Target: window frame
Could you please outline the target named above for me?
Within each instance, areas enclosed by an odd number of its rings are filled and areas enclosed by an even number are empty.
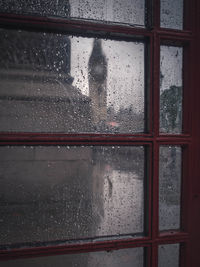
[[[154,27],[150,28],[139,28],[85,21],[54,18],[46,18],[8,14],[0,14],[0,26],[9,29],[24,29],[30,31],[41,31],[61,33],[74,33],[80,35],[104,36],[115,35],[121,36],[122,40],[124,35],[131,36],[140,36],[149,39],[150,62],[148,67],[149,69],[148,115],[149,123],[149,129],[148,133],[138,134],[75,134],[43,133],[0,133],[0,145],[29,145],[132,145],[146,145],[150,147],[149,151],[148,186],[148,204],[149,215],[148,225],[149,231],[147,236],[140,238],[116,239],[104,241],[85,241],[85,243],[74,242],[73,244],[68,244],[47,246],[43,245],[36,247],[23,248],[13,247],[8,250],[4,248],[0,250],[0,260],[56,255],[79,253],[97,251],[106,251],[127,248],[142,247],[146,248],[146,260],[147,266],[157,266],[158,262],[158,248],[159,244],[164,244],[181,243],[180,255],[180,267],[196,266],[200,265],[200,257],[199,253],[200,245],[200,216],[198,207],[200,207],[200,184],[199,177],[200,169],[199,165],[200,149],[200,126],[198,122],[198,114],[200,114],[200,106],[198,102],[200,98],[200,93],[198,87],[200,80],[198,73],[198,69],[200,69],[200,53],[198,47],[200,47],[200,19],[197,14],[200,13],[200,2],[197,0],[191,1],[185,0],[184,11],[184,30],[175,30],[160,28],[160,0],[153,0],[152,10],[153,14]],[[159,133],[159,101],[160,89],[159,85],[160,75],[160,44],[167,41],[178,43],[184,46],[183,101],[183,133],[179,134],[163,134]],[[182,162],[183,160],[182,177],[182,213],[181,217],[182,227],[182,231],[168,231],[159,233],[158,228],[159,158],[159,145],[179,145],[183,147]],[[151,9],[150,1],[146,1]]]

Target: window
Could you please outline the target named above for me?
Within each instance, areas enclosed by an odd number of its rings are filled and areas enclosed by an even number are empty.
[[[173,1],[158,0],[150,1],[127,0],[123,1],[74,1],[49,1],[41,0],[25,2],[9,0],[0,2],[1,21],[0,36],[0,79],[1,83],[0,96],[0,204],[0,259],[3,267],[13,266],[123,266],[145,267],[184,266],[197,266],[200,261],[198,254],[199,244],[199,187],[198,172],[199,144],[198,103],[199,91],[197,87],[199,80],[198,74],[199,58],[198,46],[200,42],[198,14],[200,7],[198,1],[179,0]]]

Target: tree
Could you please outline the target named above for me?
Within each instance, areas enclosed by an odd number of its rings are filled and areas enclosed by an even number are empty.
[[[182,87],[180,86],[171,86],[170,88],[163,91],[160,97],[160,127],[162,132],[170,132],[174,133],[175,132],[179,132],[182,126]]]

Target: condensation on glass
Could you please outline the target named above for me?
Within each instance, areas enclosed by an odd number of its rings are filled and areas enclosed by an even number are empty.
[[[138,236],[143,236],[144,222],[144,147],[138,146],[83,146],[61,147],[57,146],[37,147],[21,147],[0,147],[0,199],[1,203],[0,216],[0,244],[24,243],[36,241],[40,242],[105,236],[131,234]]]
[[[97,1],[91,0],[76,1],[72,0],[71,3],[71,16],[77,18],[81,18],[99,20],[115,22],[132,24],[140,26],[145,26],[145,0],[102,0]]]
[[[177,267],[181,266],[179,264],[180,244],[168,244],[166,245],[160,245],[158,251],[158,267]]]
[[[121,250],[105,252],[106,251],[98,252],[94,252],[86,253],[71,255],[63,255],[47,257],[43,257],[30,259],[22,259],[9,261],[5,261],[1,262],[1,267],[27,267],[25,266],[34,267],[52,267],[56,266],[61,267],[95,267],[93,266],[100,267],[119,267],[123,266],[128,267],[144,267],[144,258],[145,254],[143,248],[130,248],[128,249],[121,249]]]
[[[160,49],[160,132],[165,133],[169,133],[174,134],[182,132],[182,93],[183,81],[182,77],[183,67],[183,48],[174,46],[166,46],[162,45]]]
[[[180,228],[180,218],[181,196],[181,175],[182,155],[181,151],[182,151],[181,147],[177,146],[160,146],[159,167],[159,230],[178,229]]]
[[[79,133],[97,132],[104,133],[132,133],[144,131],[144,56],[145,44],[141,42],[122,41],[77,37],[59,34],[6,30],[1,29],[0,34],[0,81],[1,85],[0,96],[0,131],[17,132],[46,132]]]
[[[160,23],[161,27],[166,28],[182,30],[183,28],[183,17],[184,1],[182,0],[161,0],[160,15]]]
[[[56,0],[32,0],[28,1],[20,0],[1,0],[0,5],[0,12],[8,13],[23,14],[28,14],[38,16],[73,18],[94,20],[101,21],[122,23],[126,23],[131,24],[137,26],[145,26],[145,0],[100,0],[96,1],[92,0]]]

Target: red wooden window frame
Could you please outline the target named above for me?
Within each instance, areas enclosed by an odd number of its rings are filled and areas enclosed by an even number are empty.
[[[114,250],[122,248],[126,248],[143,247],[147,248],[147,266],[156,267],[158,262],[158,245],[163,244],[180,243],[181,252],[180,263],[181,267],[196,267],[200,266],[200,256],[199,252],[200,246],[200,179],[199,175],[200,171],[200,127],[198,116],[200,113],[200,104],[199,106],[200,92],[199,88],[200,80],[199,70],[200,68],[200,16],[200,1],[196,0],[185,0],[184,15],[184,21],[185,25],[184,30],[172,30],[160,28],[160,0],[154,0],[152,5],[154,26],[150,29],[137,28],[131,27],[112,25],[106,25],[90,22],[84,22],[60,19],[13,15],[0,14],[0,26],[18,29],[37,30],[70,33],[76,32],[83,33],[93,32],[94,36],[100,32],[134,36],[143,36],[149,38],[150,48],[150,65],[149,106],[148,115],[150,123],[148,133],[131,135],[119,134],[115,135],[109,134],[71,134],[9,133],[0,133],[0,145],[106,145],[110,144],[125,145],[149,145],[150,163],[148,174],[148,203],[149,215],[148,226],[149,230],[147,236],[139,239],[125,239],[91,242],[69,244],[68,245],[31,247],[29,248],[15,248],[7,250],[0,250],[0,260],[12,259],[85,252]],[[184,76],[183,125],[183,133],[174,135],[159,133],[159,86],[160,44],[166,41],[170,43],[176,43],[184,47]],[[171,231],[159,233],[158,228],[158,183],[159,145],[179,145],[183,147],[183,169],[182,204],[181,231]]]

